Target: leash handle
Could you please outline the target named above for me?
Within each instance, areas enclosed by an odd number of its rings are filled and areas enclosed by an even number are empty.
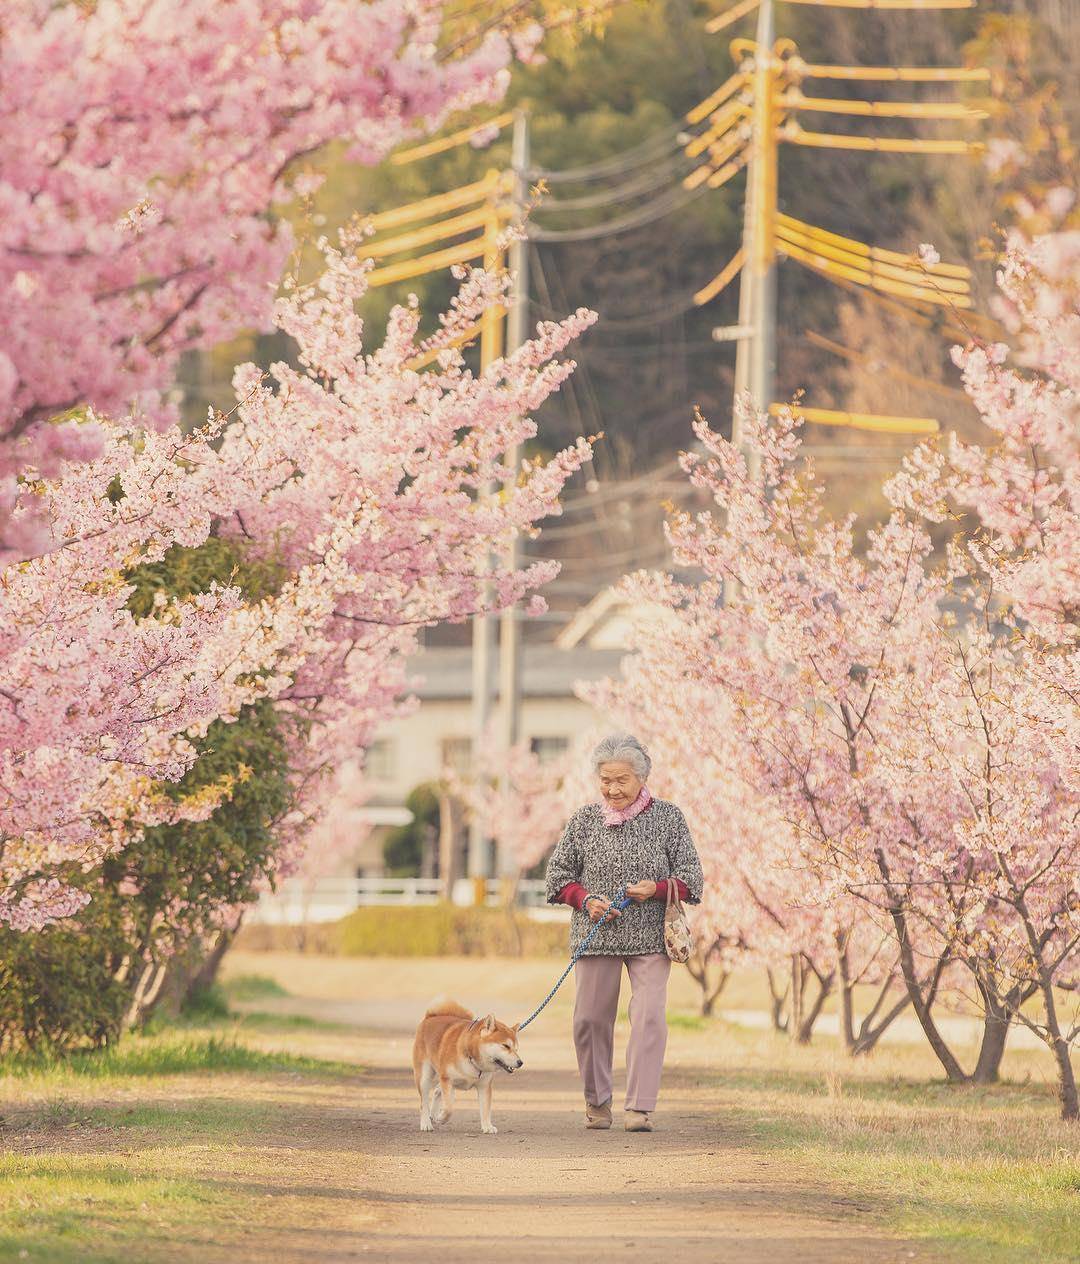
[[[546,1007],[553,998],[577,962],[601,928],[609,921],[610,908],[601,920],[595,924],[572,957],[568,965],[542,1002],[524,1021],[518,1024],[519,1032],[531,1023]],[[621,912],[633,902],[625,895],[625,891],[620,891],[612,903],[613,908]]]

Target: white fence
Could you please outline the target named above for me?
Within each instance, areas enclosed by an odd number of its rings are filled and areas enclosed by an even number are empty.
[[[296,879],[285,880],[276,892],[266,892],[245,920],[250,923],[286,925],[336,921],[361,906],[411,906],[436,904],[443,896],[443,884],[438,878],[325,878],[313,882]],[[559,910],[546,906],[542,880],[523,880],[518,884],[516,904],[529,909],[532,916],[564,916]],[[472,905],[476,900],[476,889],[472,879],[460,879],[451,894],[455,904]],[[502,880],[488,879],[485,883],[485,904],[498,905],[503,899]]]

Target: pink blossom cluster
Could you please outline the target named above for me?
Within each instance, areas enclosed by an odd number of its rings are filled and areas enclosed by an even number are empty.
[[[53,537],[47,553],[7,568],[0,591],[0,833],[4,916],[25,903],[38,926],[67,907],[68,896],[53,886],[54,902],[41,898],[42,883],[66,863],[89,867],[167,810],[155,783],[178,780],[194,759],[193,739],[258,697],[270,697],[298,717],[294,770],[309,792],[297,820],[315,812],[323,773],[361,751],[376,726],[396,707],[407,683],[404,664],[422,627],[515,602],[554,573],[550,563],[488,571],[489,556],[558,508],[560,488],[591,451],[584,441],[546,461],[509,468],[504,454],[537,433],[530,415],[574,367],[557,356],[594,318],[586,312],[538,328],[536,337],[477,377],[452,344],[504,284],[480,273],[470,276],[434,339],[420,340],[415,309],[395,309],[383,345],[366,352],[354,305],[365,289],[368,265],[357,256],[357,231],[349,229],[336,247],[323,243],[327,269],[316,284],[294,288],[276,307],[275,320],[296,339],[302,368],[273,364],[267,379],[251,364],[236,370],[237,407],[191,435],[136,429],[95,417],[103,443],[98,455],[56,478],[34,480],[35,511],[47,515]],[[161,598],[148,619],[131,615],[123,570],[159,558],[173,545],[198,546],[211,532],[233,535],[251,555],[271,558],[284,570],[279,590],[258,603],[246,602],[238,589],[217,587],[187,600]],[[196,803],[168,804],[174,814],[212,811],[211,795]],[[438,363],[420,372],[411,362],[434,348]],[[284,830],[281,863],[289,866],[289,830]],[[478,494],[491,483],[502,489],[497,497]]]
[[[274,291],[293,243],[289,224],[267,212],[294,199],[307,179],[297,162],[332,139],[346,140],[350,158],[374,162],[408,134],[438,126],[451,110],[499,98],[506,86],[510,41],[494,29],[458,57],[439,59],[433,54],[444,16],[437,0],[414,4],[391,0],[187,0],[114,0],[97,4],[55,4],[48,0],[0,0],[0,295],[0,551],[21,556],[41,550],[46,522],[28,498],[17,524],[11,520],[24,469],[51,478],[69,461],[87,458],[104,442],[96,423],[52,425],[55,416],[90,404],[100,414],[123,416],[133,405],[142,419],[160,427],[175,421],[174,373],[181,351],[214,345],[245,329],[270,327]]]
[[[1075,337],[1079,270],[1071,241],[1044,241],[1009,254],[999,282],[1017,308],[1024,369],[1007,366],[1005,348],[971,347],[961,354],[968,392],[999,444],[922,446],[888,486],[895,512],[856,549],[853,518],[830,519],[810,461],[801,458],[798,420],[790,412],[771,422],[742,401],[746,449],[740,451],[698,419],[699,450],[682,459],[688,475],[716,506],[711,512],[674,514],[667,529],[676,562],[699,580],[640,574],[625,581],[630,600],[665,617],[642,620],[635,659],[594,698],[617,709],[665,758],[712,869],[725,885],[699,916],[714,919],[727,941],[760,952],[841,953],[841,970],[898,966],[918,1020],[951,1079],[965,1076],[930,1013],[944,973],[962,964],[972,992],[988,1009],[1036,1029],[1057,1058],[1066,1113],[1077,1111],[1068,1047],[1080,1030],[1057,1016],[1053,982],[1074,983],[1080,968],[1080,787],[1077,783],[1077,426]],[[943,521],[962,508],[982,525],[959,534],[939,566],[923,519]],[[1047,260],[1074,261],[1063,274],[1047,275]],[[1033,1019],[1027,1001],[1041,999],[1045,1017]],[[761,477],[751,477],[746,450],[757,456]]]
[[[535,866],[552,850],[572,812],[590,797],[580,798],[580,776],[575,776],[584,758],[579,743],[552,760],[542,761],[525,740],[502,750],[493,733],[488,733],[479,748],[477,758],[468,778],[447,769],[446,780],[453,793],[462,801],[469,819],[489,838],[495,840],[501,855],[510,857],[518,876]]]

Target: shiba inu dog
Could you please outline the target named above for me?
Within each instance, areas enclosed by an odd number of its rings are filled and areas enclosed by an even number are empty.
[[[455,1088],[475,1088],[478,1094],[482,1133],[494,1134],[498,1131],[491,1121],[492,1081],[496,1070],[512,1073],[524,1064],[518,1053],[518,1029],[501,1023],[490,1014],[483,1018],[476,1017],[454,1001],[435,1001],[427,1010],[418,1027],[413,1050],[414,1079],[420,1096],[420,1130],[430,1131],[450,1118],[453,1109]]]

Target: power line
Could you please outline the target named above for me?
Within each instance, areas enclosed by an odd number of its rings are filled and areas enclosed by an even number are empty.
[[[618,154],[594,163],[560,170],[538,167],[531,168],[528,174],[531,179],[544,181],[549,184],[576,183],[622,174],[642,165],[656,161],[657,154],[665,150],[673,151],[682,147],[680,137],[686,126],[682,120],[668,126],[639,144]]]
[[[676,175],[681,179],[695,164],[680,150],[664,161],[664,165],[649,169],[644,176],[636,178],[605,192],[569,198],[551,197],[544,199],[537,210],[565,211],[593,209],[618,203],[668,185],[671,176]]]
[[[527,229],[530,240],[547,243],[585,241],[629,230],[650,223],[690,204],[708,190],[706,184],[687,192],[680,184],[642,207],[623,216],[595,225],[577,229],[561,230],[546,229],[531,223]]]

